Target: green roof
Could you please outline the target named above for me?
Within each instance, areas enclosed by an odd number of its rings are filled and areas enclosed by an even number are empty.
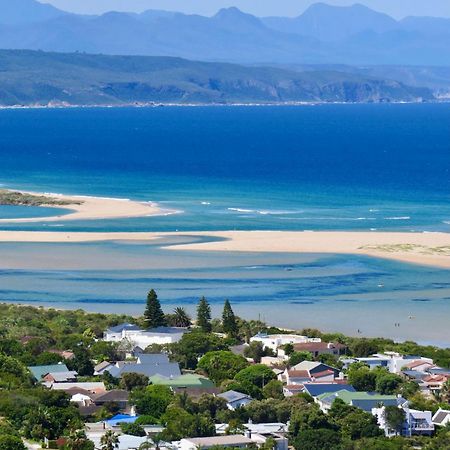
[[[320,400],[333,396],[342,400],[349,405],[352,401],[365,400],[380,401],[380,402],[388,400],[395,400],[397,397],[394,395],[382,395],[377,393],[361,392],[353,392],[345,390],[340,390],[340,391],[321,394],[318,398]]]
[[[185,374],[180,376],[172,378],[169,378],[158,375],[155,375],[149,378],[150,382],[156,385],[166,385],[166,386],[182,388],[184,387],[189,388],[196,388],[194,387],[203,388],[208,388],[215,387],[215,385],[212,381],[207,378],[198,375],[192,374]]]
[[[43,377],[49,373],[68,372],[69,370],[65,364],[56,364],[52,365],[32,366],[27,367],[31,372],[36,380],[40,381]]]

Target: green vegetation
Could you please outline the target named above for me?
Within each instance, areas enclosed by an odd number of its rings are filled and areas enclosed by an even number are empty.
[[[0,70],[0,105],[115,105],[152,104],[156,103],[205,104],[317,102],[382,102],[435,100],[430,89],[409,86],[386,78],[354,73],[346,73],[330,70],[299,71],[269,67],[253,67],[234,64],[191,61],[178,58],[162,57],[90,55],[83,53],[68,54],[21,50],[0,50]]]
[[[146,328],[150,329],[168,325],[167,324],[167,321],[162,309],[156,293],[152,288],[148,293],[147,298],[147,303],[146,308],[144,314],[144,320]]]
[[[202,297],[199,302],[197,308],[197,319],[196,324],[202,331],[206,333],[211,332],[212,328],[211,323],[211,309],[209,304],[205,297]]]
[[[82,201],[74,200],[68,200],[60,199],[53,197],[32,194],[6,190],[0,189],[0,205],[19,206],[62,206],[79,205],[83,203]]]
[[[205,317],[211,326],[211,333],[195,325],[178,343],[157,347],[168,352],[170,359],[188,370],[207,375],[222,391],[232,389],[251,395],[255,399],[244,407],[231,411],[224,400],[208,393],[193,399],[185,393],[175,393],[167,386],[149,383],[148,377],[132,373],[124,375],[120,381],[107,374],[99,378],[111,388],[121,388],[130,391],[130,401],[140,416],[136,423],[124,425],[122,431],[137,436],[142,435],[144,424],[161,424],[166,428],[159,440],[174,440],[182,437],[211,436],[215,434],[214,423],[228,423],[228,433],[239,431],[250,418],[255,423],[290,422],[290,441],[296,449],[368,450],[422,448],[426,450],[445,448],[450,438],[450,432],[443,428],[432,438],[384,438],[373,416],[338,399],[334,401],[328,414],[324,415],[310,396],[302,394],[284,398],[282,384],[271,369],[261,364],[250,365],[245,358],[232,352],[231,346],[245,341],[250,333],[261,331],[283,332],[256,321],[246,321],[235,316],[228,302],[226,320],[233,318],[233,336],[224,338],[222,333],[226,327],[222,322]],[[0,343],[0,449],[23,449],[20,437],[35,440],[66,438],[68,449],[92,450],[83,432],[83,420],[77,407],[64,392],[44,389],[28,372],[26,365],[62,362],[90,380],[94,361],[125,358],[125,352],[121,345],[99,341],[105,328],[124,322],[145,322],[127,316],[90,314],[79,311],[60,311],[0,304],[0,318],[3,324]],[[448,408],[450,382],[439,397],[424,397],[418,390],[417,384],[405,380],[380,368],[371,370],[362,363],[354,363],[347,370],[348,380],[359,390],[376,391],[382,394],[402,394],[409,400],[412,408],[435,411],[441,406]],[[362,339],[322,333],[316,330],[302,330],[301,333],[348,345],[350,354],[366,354],[371,351],[394,350],[428,356],[445,366],[450,359],[450,350],[419,346],[410,342],[398,344],[386,339]],[[386,408],[387,422],[392,430],[399,430],[402,417],[397,408]],[[118,404],[104,405],[90,420],[109,418],[119,411]],[[161,308],[156,293],[150,293],[149,301],[153,311],[151,318],[160,317]],[[252,344],[248,353],[258,361],[266,350]],[[101,444],[103,448],[114,448],[115,433],[109,433]],[[297,353],[290,349],[291,362],[305,358],[311,359],[311,353]],[[74,357],[65,361],[60,350],[71,351]],[[201,299],[199,307],[209,306],[206,299]],[[191,372],[183,377],[195,377]]]

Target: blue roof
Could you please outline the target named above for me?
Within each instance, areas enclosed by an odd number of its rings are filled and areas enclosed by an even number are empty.
[[[337,392],[341,390],[346,390],[350,392],[356,392],[352,385],[335,384],[327,383],[313,384],[309,384],[305,383],[304,386],[305,391],[314,397],[321,395],[325,393],[332,393]]]
[[[116,426],[121,423],[134,423],[137,419],[140,416],[133,416],[126,414],[118,414],[113,417],[112,418],[105,421],[109,426]]]
[[[119,372],[119,377],[126,373],[136,373],[145,375],[151,377],[155,375],[159,375],[165,377],[176,377],[181,375],[180,369],[178,363],[147,364],[127,364],[122,367]],[[112,372],[111,375],[116,376],[112,374]]]

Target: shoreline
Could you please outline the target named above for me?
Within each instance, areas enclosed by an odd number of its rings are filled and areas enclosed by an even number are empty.
[[[177,211],[163,209],[155,203],[151,202],[140,202],[127,199],[74,195],[67,195],[55,193],[42,193],[7,189],[8,191],[37,196],[43,196],[58,201],[63,201],[68,202],[67,205],[62,205],[42,204],[38,207],[61,209],[68,210],[67,214],[42,217],[10,218],[6,219],[0,219],[0,223],[23,223],[46,222],[78,220],[113,219],[165,215],[177,213]]]
[[[175,250],[229,252],[293,253],[362,255],[420,265],[450,269],[450,233],[436,232],[427,233],[339,231],[316,232],[312,231],[274,231],[172,232],[63,232],[19,231],[0,231],[0,242],[33,243],[56,243],[71,242],[75,243],[111,241],[131,241],[152,242],[164,238],[189,236],[211,238],[211,241],[192,243],[162,243],[163,248]]]
[[[184,107],[258,107],[309,106],[336,105],[369,105],[390,104],[394,105],[427,104],[446,104],[450,103],[450,98],[445,98],[441,99],[436,99],[432,101],[392,101],[388,103],[380,101],[378,102],[331,102],[321,101],[277,102],[262,102],[248,103],[244,102],[226,103],[136,103],[114,104],[95,104],[91,105],[85,104],[65,104],[7,105],[0,105],[0,110],[13,110],[56,109],[97,109],[137,108]]]

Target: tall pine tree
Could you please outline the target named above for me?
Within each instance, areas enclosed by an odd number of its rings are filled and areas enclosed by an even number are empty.
[[[147,298],[147,302],[146,309],[144,313],[144,318],[146,325],[148,329],[152,328],[156,328],[162,326],[167,326],[167,322],[156,293],[153,289],[148,292]]]
[[[197,308],[197,319],[196,323],[198,327],[200,327],[203,332],[211,332],[212,328],[211,323],[211,309],[209,304],[205,297],[202,297],[199,301]]]
[[[238,333],[238,325],[233,311],[230,304],[229,300],[225,300],[225,302],[222,317],[222,321],[223,331],[228,335],[232,337],[236,337]]]

